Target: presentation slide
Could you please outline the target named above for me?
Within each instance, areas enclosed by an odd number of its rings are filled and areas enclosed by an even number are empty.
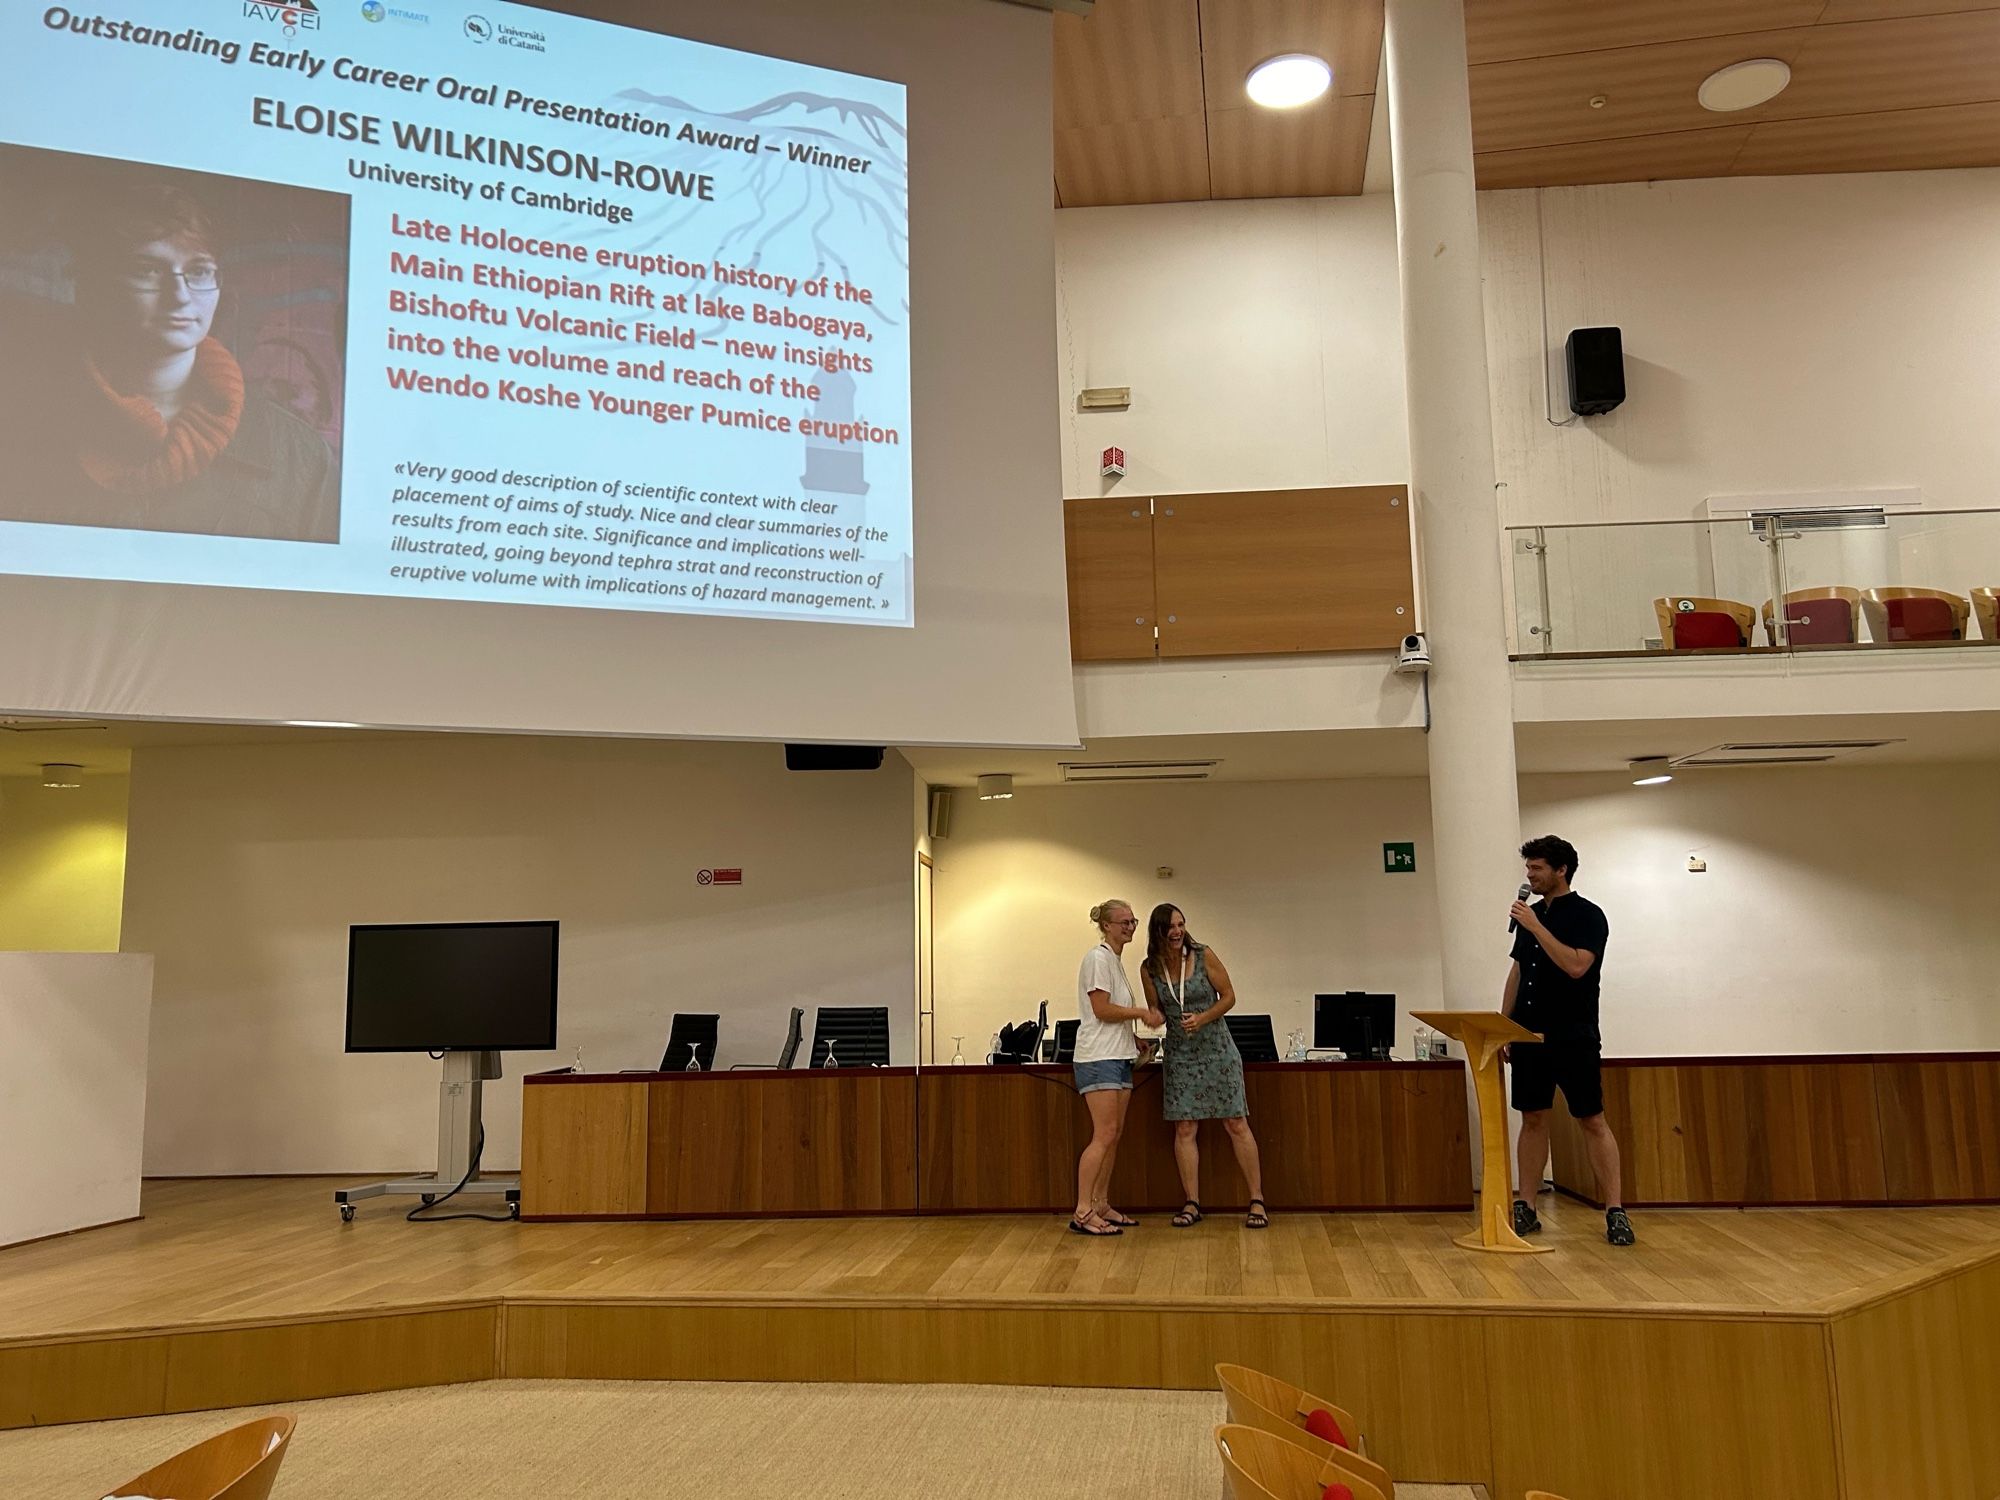
[[[0,9],[0,574],[904,626],[914,624],[906,97],[903,85],[489,0],[295,0],[80,0],[71,6],[12,0]]]

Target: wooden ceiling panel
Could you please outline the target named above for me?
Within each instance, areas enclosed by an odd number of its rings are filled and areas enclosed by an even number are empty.
[[[1752,113],[1764,119],[1789,119],[1923,108],[2000,99],[2000,10],[1988,9],[1954,14],[1814,27],[1793,63],[1793,79],[1784,93]]]
[[[1808,28],[1794,29],[1480,65],[1470,68],[1475,151],[1486,152],[1715,127],[1720,117],[1700,107],[1695,94],[1700,81],[1719,67],[1750,57],[1772,57],[1791,62],[1807,42]],[[1775,102],[1738,114],[1739,123],[1767,117]],[[1603,108],[1591,108],[1590,99],[1603,96]]]
[[[1209,108],[1213,111],[1248,109],[1245,81],[1251,67],[1277,54],[1308,52],[1328,60],[1334,70],[1333,92],[1350,96],[1375,93],[1384,25],[1383,0],[1210,0],[1200,8],[1201,48]]]
[[[1169,119],[1138,120],[1055,130],[1056,186],[1063,207],[1082,207],[1192,201],[1210,198],[1207,131],[1203,116],[1198,113]]]
[[[1909,170],[2000,165],[2000,102],[1985,102],[1869,115],[1770,122],[1752,127],[1748,141],[1730,169],[1731,175],[1746,176],[1836,172]]]
[[[1862,20],[1899,18],[1954,12],[2000,9],[2000,0],[1828,0],[1819,20],[1822,25]]]
[[[1469,60],[1474,64],[1639,46],[1725,34],[1770,31],[1810,25],[1821,19],[1828,0],[1594,0],[1586,5],[1577,0],[1465,0]],[[1962,8],[1946,0],[1919,0],[1935,8]],[[1849,0],[1853,3],[1893,4],[1896,0]]]
[[[1374,102],[1373,95],[1328,96],[1305,108],[1274,113],[1253,107],[1211,113],[1208,122],[1212,196],[1217,199],[1358,195],[1362,190]]]
[[[1122,121],[1200,114],[1203,108],[1201,30],[1197,0],[1103,0],[1088,19],[1060,13],[1054,19],[1054,79],[1055,117],[1058,128],[1087,126]]]
[[[1494,189],[1727,176],[1756,127],[1740,125],[1603,141],[1583,142],[1479,154],[1475,157],[1476,183],[1480,189]]]

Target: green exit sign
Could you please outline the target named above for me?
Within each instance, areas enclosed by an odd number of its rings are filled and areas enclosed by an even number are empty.
[[[1414,843],[1408,842],[1382,844],[1384,873],[1414,873],[1416,869],[1415,850]]]

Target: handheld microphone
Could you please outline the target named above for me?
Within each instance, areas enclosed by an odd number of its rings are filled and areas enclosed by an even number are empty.
[[[1516,900],[1524,903],[1532,893],[1531,886],[1524,882],[1518,888]],[[1510,916],[1508,931],[1512,933],[1518,931],[1518,921]]]

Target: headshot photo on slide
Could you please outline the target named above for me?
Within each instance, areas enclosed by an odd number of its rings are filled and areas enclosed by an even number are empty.
[[[350,201],[344,194],[12,145],[0,145],[0,521],[323,543],[338,543]]]

